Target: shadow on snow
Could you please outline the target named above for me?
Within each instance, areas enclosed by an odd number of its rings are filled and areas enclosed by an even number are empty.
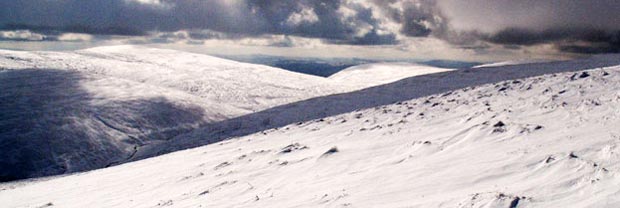
[[[190,106],[181,106],[160,97],[141,100],[99,102],[80,86],[80,82],[87,79],[78,73],[64,70],[44,69],[0,70],[0,181],[6,181],[88,170],[105,167],[130,159],[140,147],[146,144],[160,142],[195,128],[204,116],[201,108]]]

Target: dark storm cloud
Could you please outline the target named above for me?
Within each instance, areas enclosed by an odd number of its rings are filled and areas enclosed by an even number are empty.
[[[457,0],[442,0],[440,5],[449,20],[453,31],[461,31],[462,36],[468,37],[468,41],[483,41],[517,49],[523,46],[530,46],[540,44],[551,44],[561,51],[575,53],[620,53],[620,1],[614,0],[595,0],[591,1],[583,0],[525,0],[521,1],[507,0],[498,0],[494,1],[480,0],[461,1]],[[451,37],[447,35],[446,40],[451,41]]]
[[[213,1],[192,0],[170,1],[172,0],[152,1],[157,3],[141,3],[137,1],[123,0],[50,0],[46,1],[34,0],[21,0],[17,1],[0,1],[0,24],[6,29],[56,30],[70,32],[77,32],[97,34],[142,35],[149,31],[171,31],[189,28],[208,28],[225,32],[232,32],[252,34],[260,32],[260,28],[263,23],[255,18],[251,18],[247,9],[242,7],[230,8],[226,1],[211,0]]]
[[[575,53],[616,53],[620,52],[620,31],[611,29],[609,30],[588,28],[590,29],[578,28],[562,28],[546,29],[542,31],[535,31],[527,29],[517,28],[507,28],[496,33],[483,35],[480,37],[489,42],[504,45],[508,47],[525,46],[529,46],[539,44],[553,44],[560,51]]]
[[[311,0],[292,1],[274,0],[248,0],[247,2],[251,9],[256,12],[256,15],[273,24],[269,24],[265,31],[274,34],[287,34],[305,37],[321,38],[331,43],[342,44],[371,45],[396,44],[397,42],[394,34],[379,34],[376,29],[379,25],[378,19],[373,17],[373,11],[360,5],[353,3],[345,3],[341,0],[325,0],[321,1]],[[291,15],[302,13],[309,10],[313,12],[317,21],[306,21],[295,24],[288,24]],[[345,7],[355,13],[351,16],[347,16],[340,11]],[[372,28],[369,31],[359,36],[358,31],[364,26]]]
[[[319,38],[329,43],[338,44],[369,45],[381,45],[398,44],[397,33],[413,37],[425,37],[430,35],[436,27],[430,27],[438,24],[435,13],[439,11],[434,0],[410,0],[406,1],[392,0],[385,1],[307,0],[292,1],[288,0],[151,0],[140,1],[136,0],[52,0],[46,1],[34,0],[0,1],[0,27],[5,30],[30,30],[46,33],[70,32],[109,35],[123,35],[134,36],[145,35],[151,32],[171,32],[181,30],[209,30],[228,33],[225,38],[237,38],[270,34],[294,35],[304,37]],[[315,21],[290,22],[290,17],[310,10],[317,17]],[[402,25],[400,31],[387,31],[382,25],[387,21],[392,21]],[[217,35],[199,33],[190,34],[191,39],[200,39],[223,38]],[[382,17],[378,13],[386,13],[389,17]],[[395,7],[390,4],[403,3]]]
[[[66,32],[106,35],[122,35],[137,36],[159,34],[159,40],[186,38],[197,42],[208,39],[236,39],[269,35],[288,35],[320,39],[327,43],[359,45],[381,45],[398,44],[400,39],[407,37],[432,37],[442,39],[456,46],[467,49],[484,50],[491,44],[500,45],[504,48],[517,50],[523,47],[541,44],[553,44],[558,50],[576,53],[620,52],[619,40],[620,23],[620,0],[525,0],[519,1],[509,0],[349,0],[152,0],[20,0],[16,1],[0,1],[0,28],[4,30],[31,30],[45,35]],[[185,34],[173,34],[181,29],[189,32]],[[286,43],[279,46],[290,46]]]
[[[126,0],[52,0],[48,1],[32,0],[21,0],[19,1],[0,1],[0,27],[5,30],[21,30],[25,29],[43,32],[51,32],[56,31],[96,34],[128,35],[132,36],[143,35],[156,31],[170,32],[181,30],[198,30],[207,29],[220,32],[229,33],[231,37],[250,36],[258,36],[266,34],[274,34],[295,35],[304,37],[321,38],[329,42],[348,44],[393,44],[397,42],[394,34],[379,34],[373,28],[366,34],[357,34],[361,24],[378,27],[377,22],[372,16],[372,11],[361,7],[352,7],[357,14],[353,17],[345,17],[338,10],[343,6],[341,0],[328,0],[322,1],[306,0],[299,1],[277,0],[243,0],[238,1],[226,0],[152,0],[148,1]],[[304,9],[312,11],[319,20],[315,21],[293,23],[287,22],[292,15],[303,12]],[[201,37],[199,33],[194,35],[198,38],[218,38],[216,37]]]
[[[417,0],[413,1],[391,0],[371,0],[371,2],[383,10],[391,20],[400,24],[401,24],[400,32],[406,36],[415,37],[425,37],[430,35],[435,30],[439,30],[443,28],[445,23],[442,20],[442,14],[440,10],[437,6],[436,0]]]

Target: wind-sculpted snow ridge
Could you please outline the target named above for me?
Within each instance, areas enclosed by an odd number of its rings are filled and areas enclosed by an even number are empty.
[[[274,116],[265,126],[290,121],[294,115],[306,115],[295,119],[299,122],[260,131],[209,145],[81,174],[65,176],[45,181],[3,184],[0,193],[0,204],[10,207],[348,207],[620,207],[620,121],[620,66],[602,68],[601,62],[615,63],[616,57],[599,57],[589,60],[458,71],[406,79],[396,83],[349,94],[316,99],[269,110]],[[247,116],[235,128],[251,127],[252,116]],[[208,140],[210,135],[207,131],[201,137]],[[574,70],[586,66],[592,70]]]

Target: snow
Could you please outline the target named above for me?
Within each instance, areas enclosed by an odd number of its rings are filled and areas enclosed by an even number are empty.
[[[477,66],[471,67],[474,68],[479,68],[494,67],[507,66],[518,65],[536,63],[540,63],[551,62],[550,60],[540,59],[523,59],[519,60],[512,60],[499,62],[483,64]]]
[[[354,86],[358,86],[358,88],[363,88],[380,85],[397,81],[404,78],[428,74],[450,71],[455,69],[447,69],[428,66],[410,63],[400,62],[388,62],[384,63],[379,63],[367,64],[350,67],[330,76],[329,79],[333,80],[337,82]]]
[[[254,132],[203,146],[103,169],[42,180],[22,181],[1,184],[0,203],[8,207],[215,207],[620,207],[620,107],[620,58],[616,56],[600,56],[588,60],[518,65],[446,72],[409,78],[390,84],[350,93],[312,99],[268,110],[274,120],[262,130],[252,121],[260,122],[267,114],[241,116],[246,123],[230,127],[231,122],[222,122],[218,134],[201,129],[185,134],[188,144],[219,134],[236,135],[229,128],[242,131],[247,124]]]
[[[355,85],[347,84],[348,80],[333,81],[325,78],[296,73],[268,66],[243,63],[199,54],[170,50],[125,45],[100,47],[77,51],[61,52],[25,52],[0,50],[0,97],[3,101],[0,105],[0,159],[0,181],[67,173],[94,169],[165,153],[157,151],[146,151],[152,146],[168,145],[173,138],[207,124],[253,113],[285,104],[321,96],[358,90],[370,86],[354,80]]]
[[[8,69],[33,68],[58,69],[76,71],[128,80],[172,89],[196,96],[211,103],[217,103],[226,104],[228,109],[236,111],[230,113],[237,115],[262,109],[288,102],[295,101],[310,97],[344,91],[326,80],[317,77],[300,74],[262,65],[247,64],[209,56],[171,50],[158,49],[135,46],[110,46],[89,49],[73,52],[42,52],[20,53],[12,51],[0,52],[4,59],[1,66]],[[9,61],[6,57],[13,57]]]
[[[213,122],[316,96],[345,91],[323,79],[260,65],[246,64],[208,56],[169,50],[153,49],[135,46],[112,46],[73,52],[26,52],[0,51],[0,65],[3,69],[0,74],[3,102],[0,106],[3,115],[0,124],[4,130],[0,135],[4,145],[0,154],[5,163],[0,164],[3,180],[27,176],[40,176],[99,168],[125,161],[133,156],[139,148],[161,142],[206,123]]]

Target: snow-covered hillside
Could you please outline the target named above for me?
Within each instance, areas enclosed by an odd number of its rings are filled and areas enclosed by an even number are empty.
[[[169,50],[126,45],[101,47],[72,52],[28,52],[0,51],[0,67],[8,69],[53,69],[73,71],[121,79],[153,86],[167,88],[198,97],[212,105],[221,105],[222,114],[238,115],[314,96],[347,91],[319,77],[305,75],[267,66],[237,62],[205,55]],[[100,92],[94,89],[90,91]]]
[[[278,105],[309,98],[348,90],[322,78],[294,73],[279,69],[260,65],[246,64],[208,56],[169,50],[155,49],[133,46],[114,46],[97,48],[74,52],[30,52],[0,51],[0,85],[2,101],[0,105],[0,138],[2,150],[0,154],[0,179],[5,180],[16,178],[54,174],[99,168],[131,158],[140,147],[163,141],[205,123],[217,121],[261,110]]]
[[[353,92],[314,98],[268,109],[263,111],[209,124],[185,134],[181,134],[170,141],[156,145],[152,145],[137,154],[137,158],[145,158],[165,152],[170,152],[208,144],[232,137],[246,135],[264,130],[281,127],[286,125],[350,112],[361,109],[371,108],[430,95],[472,86],[499,82],[507,80],[519,79],[547,74],[620,65],[620,56],[596,56],[591,58],[568,61],[505,66],[451,71],[412,77],[384,85],[368,88]]]
[[[347,84],[348,80],[335,81],[324,78],[301,74],[267,66],[242,63],[204,55],[171,50],[158,49],[136,46],[109,46],[69,52],[24,52],[0,50],[0,145],[0,181],[88,170],[164,153],[165,151],[146,151],[152,146],[161,147],[175,142],[172,138],[209,123],[217,122],[293,102],[315,97],[357,90],[377,83],[369,82],[353,85]],[[180,148],[185,145],[173,145]]]
[[[278,128],[261,130],[255,133],[188,150],[99,170],[40,181],[26,181],[2,184],[0,203],[8,207],[278,207],[614,207],[620,206],[620,128],[620,67],[599,67],[619,64],[620,58],[611,55],[585,60],[456,71],[409,78],[395,83],[347,94],[317,98],[270,110],[274,119],[269,126],[296,116],[298,121]],[[243,118],[246,122],[226,129],[222,123],[219,134],[234,135],[232,130],[254,125],[251,114]],[[215,133],[197,131],[187,135],[202,136],[205,141]],[[593,70],[576,71],[583,66]]]
[[[389,62],[387,63],[379,63],[367,64],[350,67],[328,77],[330,79],[339,83],[347,84],[351,86],[356,86],[359,88],[364,88],[372,86],[376,86],[400,80],[404,78],[428,74],[450,71],[454,69],[440,68],[416,64],[396,62],[395,63]]]

